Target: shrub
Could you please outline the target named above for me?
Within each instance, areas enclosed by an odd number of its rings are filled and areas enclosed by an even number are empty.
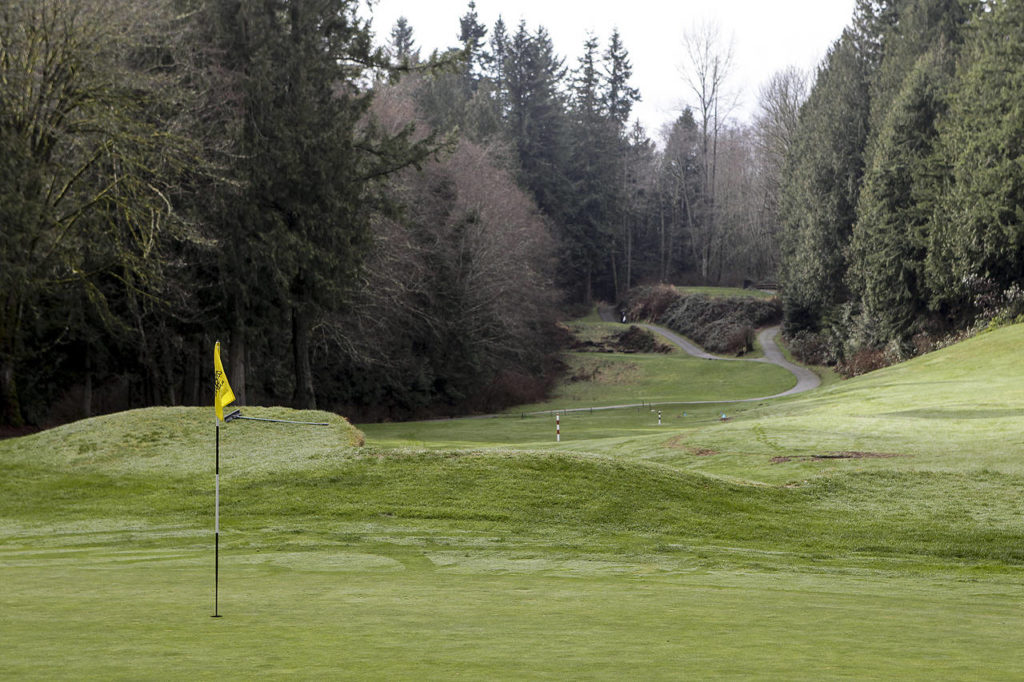
[[[753,349],[756,328],[778,323],[781,318],[781,308],[777,299],[761,299],[740,297],[730,298],[714,298],[701,294],[679,295],[677,300],[659,319],[660,323],[691,338],[710,352],[739,355]]]
[[[683,296],[674,286],[665,284],[657,284],[648,286],[636,287],[628,292],[623,303],[628,319],[632,321],[648,321],[655,322],[661,319],[665,312]]]
[[[838,363],[836,367],[840,374],[848,378],[886,367],[892,364],[890,357],[881,349],[861,349],[854,353],[848,360]]]
[[[788,347],[794,357],[799,361],[805,364],[822,366],[835,364],[836,357],[830,345],[825,337],[819,333],[802,330],[794,333],[787,333],[785,338]]]

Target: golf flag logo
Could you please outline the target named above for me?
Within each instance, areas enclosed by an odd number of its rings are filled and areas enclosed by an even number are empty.
[[[215,411],[217,419],[222,422],[224,419],[223,411],[225,406],[235,401],[235,397],[226,377],[223,367],[220,354],[220,341],[215,343],[214,358],[215,382]]]

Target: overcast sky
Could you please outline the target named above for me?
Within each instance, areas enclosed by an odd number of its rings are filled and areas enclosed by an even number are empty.
[[[633,65],[632,85],[640,89],[643,100],[633,111],[655,139],[664,123],[672,121],[685,104],[691,103],[682,74],[686,65],[682,34],[701,22],[716,22],[724,41],[733,40],[734,66],[729,85],[740,94],[740,105],[735,116],[748,121],[755,109],[758,89],[774,72],[791,65],[810,70],[815,67],[852,17],[855,0],[627,0],[618,3],[601,0],[477,0],[476,5],[480,22],[490,30],[500,14],[512,33],[524,18],[530,31],[542,24],[551,35],[555,48],[571,69],[575,67],[588,31],[599,37],[602,52],[613,29],[618,28]],[[468,0],[373,0],[374,30],[380,42],[386,42],[398,16],[405,16],[414,30],[414,40],[423,53],[458,45],[459,18],[467,12]]]

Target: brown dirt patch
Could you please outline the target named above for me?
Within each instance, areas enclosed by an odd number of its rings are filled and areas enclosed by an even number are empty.
[[[831,452],[827,454],[819,455],[813,455],[813,459],[853,459],[876,458],[891,458],[904,457],[908,455],[892,453],[883,453],[852,451],[843,451],[839,452]]]
[[[908,457],[909,455],[894,453],[881,453],[858,451],[834,451],[829,453],[804,456],[778,456],[770,459],[770,464],[777,464],[784,463],[796,460],[802,461],[852,459],[895,458],[902,457]]]
[[[673,449],[684,449],[686,446],[682,443],[685,439],[685,435],[676,435],[664,443],[663,442],[663,446]]]
[[[673,437],[663,443],[663,446],[668,448],[682,450],[689,454],[701,457],[711,456],[719,454],[719,451],[709,448],[704,448],[685,444],[686,435],[681,434]]]

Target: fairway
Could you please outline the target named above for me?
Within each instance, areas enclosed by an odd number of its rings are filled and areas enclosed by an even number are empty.
[[[492,418],[359,426],[367,437],[330,413],[244,408],[252,416],[331,422],[326,429],[248,422],[228,423],[221,433],[221,571],[219,620],[213,614],[213,420],[210,408],[152,408],[103,417],[0,443],[0,565],[4,587],[0,594],[1,677],[16,679],[132,679],[162,677],[351,679],[893,679],[1006,679],[1020,677],[1024,626],[1024,398],[1015,350],[1024,344],[1024,325],[1004,328],[896,367],[773,401],[664,407],[660,426],[651,407],[560,414],[563,439],[555,443],[552,415],[507,414]],[[677,358],[680,374],[704,364]],[[758,367],[756,363],[702,362],[712,366]],[[627,390],[651,391],[642,379]]]

